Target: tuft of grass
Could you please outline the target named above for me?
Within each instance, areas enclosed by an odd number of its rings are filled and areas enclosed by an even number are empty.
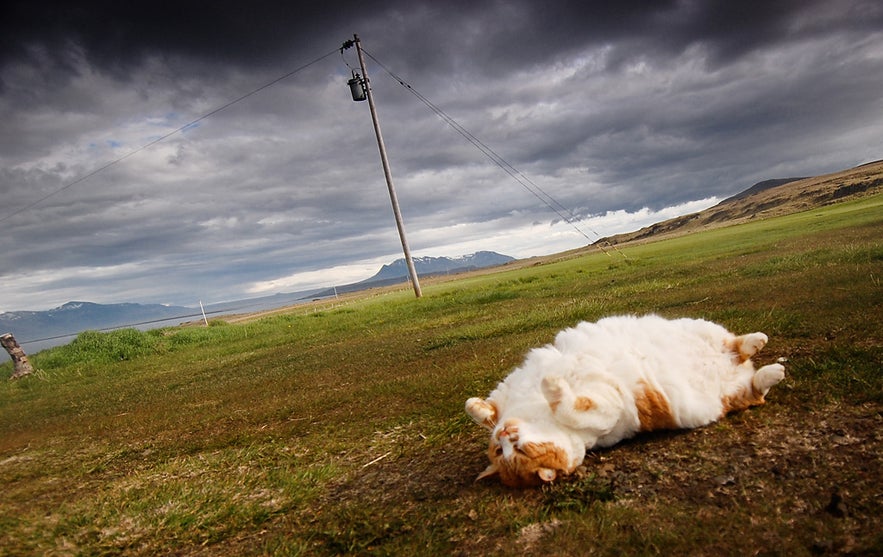
[[[594,504],[609,502],[615,500],[615,489],[612,481],[600,478],[596,474],[592,474],[573,482],[565,482],[548,484],[542,487],[544,498],[544,511],[552,516],[564,512],[583,513],[589,510]]]
[[[865,347],[853,344],[845,345],[839,344],[826,349],[791,361],[801,388],[810,396],[819,400],[833,401],[847,399],[853,404],[872,403],[883,403],[883,347],[877,346]]]
[[[41,368],[48,369],[60,368],[88,363],[93,364],[99,363],[104,364],[120,361],[130,360],[159,353],[161,349],[161,343],[155,333],[146,333],[130,328],[104,333],[93,331],[86,331],[81,333],[69,344],[44,351],[35,356],[35,361]]]

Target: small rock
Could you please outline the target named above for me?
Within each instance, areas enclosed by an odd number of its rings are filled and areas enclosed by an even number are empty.
[[[830,500],[828,505],[823,509],[828,513],[837,518],[844,518],[847,514],[847,508],[839,489],[835,487],[832,491]]]
[[[846,436],[838,434],[831,435],[831,440],[834,444],[841,445],[850,444],[850,439]]]
[[[611,463],[606,463],[597,468],[597,473],[599,477],[605,478],[609,477],[616,469],[615,465]]]

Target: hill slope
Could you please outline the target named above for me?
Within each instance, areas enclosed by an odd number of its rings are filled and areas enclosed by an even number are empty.
[[[677,235],[727,225],[735,224],[759,218],[768,218],[807,210],[847,199],[876,193],[883,190],[883,159],[839,172],[815,177],[766,180],[703,211],[663,221],[633,232],[616,235],[598,240],[596,244],[621,244],[664,235]]]

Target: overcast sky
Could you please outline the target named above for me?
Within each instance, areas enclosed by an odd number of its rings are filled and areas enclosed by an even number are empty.
[[[346,82],[358,62],[355,49],[337,50],[357,32],[368,56],[368,71],[413,254],[453,257],[486,249],[521,258],[575,248],[605,236],[704,208],[765,179],[823,174],[883,158],[883,3],[875,0],[713,1],[483,1],[317,2],[309,8],[294,2],[51,2],[11,0],[0,11],[0,311],[49,309],[68,301],[167,303],[187,306],[364,280],[401,253],[367,104],[352,102]],[[574,215],[575,228],[434,113],[414,92],[430,101]],[[149,144],[197,119],[194,125]]]

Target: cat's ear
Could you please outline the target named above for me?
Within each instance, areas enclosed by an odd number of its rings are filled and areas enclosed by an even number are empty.
[[[496,464],[490,464],[482,473],[478,475],[475,481],[478,481],[488,477],[491,477],[499,473],[499,469]]]
[[[540,468],[537,472],[540,479],[544,482],[551,482],[556,479],[557,474],[555,470],[546,468]]]

